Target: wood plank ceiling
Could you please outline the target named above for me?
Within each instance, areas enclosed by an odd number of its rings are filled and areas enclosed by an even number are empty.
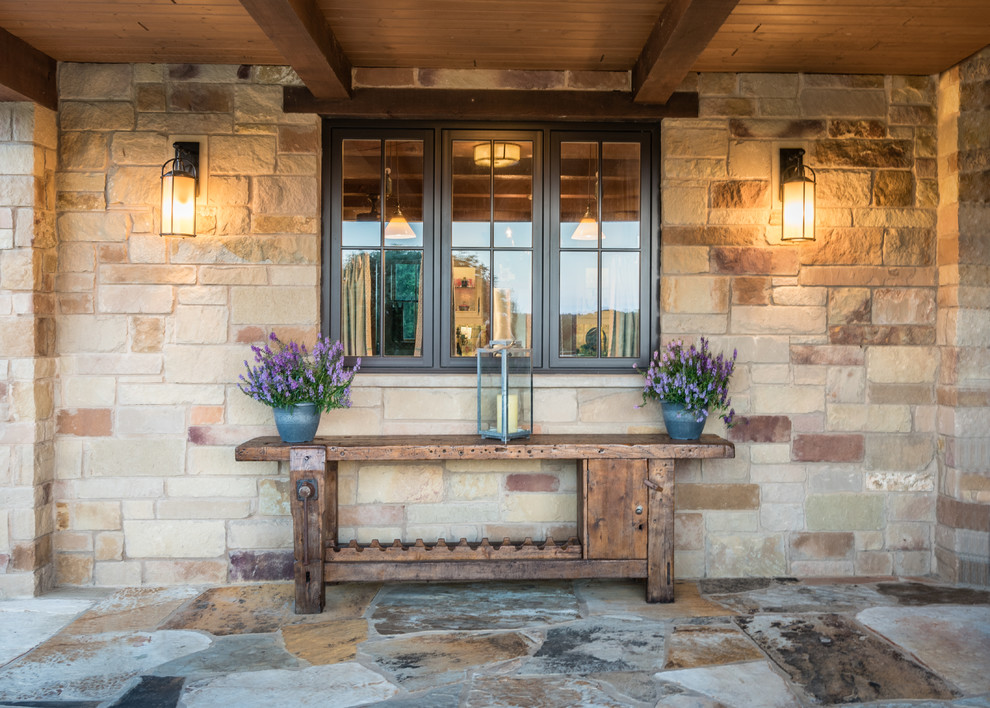
[[[604,71],[632,72],[633,98],[642,103],[664,103],[688,71],[932,74],[946,69],[990,43],[990,2],[983,0],[360,0],[0,0],[0,73],[0,98],[18,95],[40,101],[37,75],[46,60],[88,62],[143,62],[253,64],[291,64],[317,98],[332,99],[349,96],[351,67]]]

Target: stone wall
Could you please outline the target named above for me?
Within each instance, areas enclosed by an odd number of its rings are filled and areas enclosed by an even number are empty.
[[[682,551],[678,571],[722,576],[779,575],[927,574],[931,569],[935,476],[935,378],[937,373],[935,274],[936,177],[935,80],[928,77],[709,74],[699,76],[701,120],[667,120],[663,126],[662,337],[709,335],[717,348],[740,351],[733,403],[745,420],[730,432],[738,453],[734,462],[714,461],[678,471],[677,503],[680,519],[691,516],[701,538],[696,551]],[[777,172],[780,147],[802,147],[818,179],[817,242],[805,245],[781,244]]]
[[[677,470],[676,559],[678,576],[927,574],[931,569],[936,500],[937,429],[944,425],[935,386],[946,347],[935,317],[947,293],[936,289],[937,154],[935,78],[712,74],[691,78],[683,87],[701,92],[701,118],[663,121],[662,142],[663,222],[660,301],[664,339],[709,335],[716,347],[740,351],[733,403],[746,420],[731,432],[737,459],[682,464]],[[312,342],[319,323],[319,119],[281,112],[281,85],[296,80],[290,71],[262,67],[63,64],[60,68],[56,292],[57,360],[54,515],[43,492],[34,496],[35,542],[52,522],[58,582],[73,585],[216,583],[288,577],[290,554],[287,469],[270,463],[234,463],[233,446],[247,438],[274,432],[269,411],[238,392],[235,383],[253,344],[270,332]],[[563,537],[575,532],[574,469],[570,464],[517,462],[341,466],[341,538]],[[383,434],[473,433],[474,385],[472,376],[362,374],[356,380],[353,408],[325,415],[321,432]],[[633,374],[608,377],[543,376],[536,383],[537,424],[540,432],[645,432],[662,430],[657,409],[637,409],[639,378]],[[157,235],[159,174],[175,136],[203,136],[208,152],[197,239],[163,239]],[[819,179],[818,241],[809,245],[780,245],[775,163],[778,147],[804,147]],[[358,79],[366,85],[458,86],[479,76],[376,72]],[[554,87],[620,88],[560,73]],[[1,282],[0,318],[16,309],[17,289]],[[1,378],[0,413],[8,415],[12,386]],[[34,380],[50,382],[54,368],[31,368]],[[0,353],[0,371],[14,372],[14,354]],[[547,79],[518,75],[505,86]],[[0,206],[0,246],[8,227]],[[0,117],[0,150],[8,144]],[[16,526],[4,501],[8,531]]]
[[[57,134],[54,112],[30,103],[0,103],[0,596],[36,594],[54,586],[53,558],[54,392],[56,365],[54,354],[55,320],[54,286],[56,267],[55,234],[55,153]]]
[[[940,77],[938,110],[940,199],[938,231],[939,301],[938,343],[941,349],[942,365],[938,386],[939,475],[935,556],[939,575],[951,581],[990,585],[990,383],[990,156],[990,47]]]

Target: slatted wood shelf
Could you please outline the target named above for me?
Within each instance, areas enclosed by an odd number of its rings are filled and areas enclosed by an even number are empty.
[[[325,558],[327,562],[345,563],[350,562],[434,562],[496,560],[541,560],[580,559],[582,555],[581,545],[576,537],[558,545],[552,537],[541,543],[535,543],[529,538],[518,544],[506,538],[500,543],[491,544],[486,537],[477,543],[470,543],[464,538],[458,544],[448,545],[442,537],[434,544],[427,544],[421,539],[410,545],[404,544],[398,539],[389,545],[381,545],[377,539],[368,544],[358,544],[355,540],[344,546],[332,545],[327,548]]]

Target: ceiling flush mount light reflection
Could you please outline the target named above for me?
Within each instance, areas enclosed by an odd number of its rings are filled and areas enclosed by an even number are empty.
[[[199,142],[177,142],[173,144],[176,156],[162,165],[161,186],[161,236],[196,236],[196,207],[195,203],[199,165]]]
[[[495,141],[494,145],[488,141],[475,146],[473,153],[473,158],[476,165],[484,167],[490,167],[494,164],[495,169],[516,165],[521,159],[521,149],[519,144]]]
[[[782,241],[815,241],[815,172],[803,164],[804,150],[799,148],[781,148],[780,153],[780,198],[783,206],[782,233]]]

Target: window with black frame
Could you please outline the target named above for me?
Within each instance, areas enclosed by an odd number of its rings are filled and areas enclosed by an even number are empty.
[[[543,126],[512,129],[441,125],[432,128],[370,127],[328,124],[325,131],[323,329],[342,341],[348,356],[361,358],[365,370],[471,370],[477,348],[496,340],[513,340],[534,350],[534,368],[545,371],[628,371],[633,363],[645,363],[655,318],[657,223],[657,129],[638,126],[589,130]]]

